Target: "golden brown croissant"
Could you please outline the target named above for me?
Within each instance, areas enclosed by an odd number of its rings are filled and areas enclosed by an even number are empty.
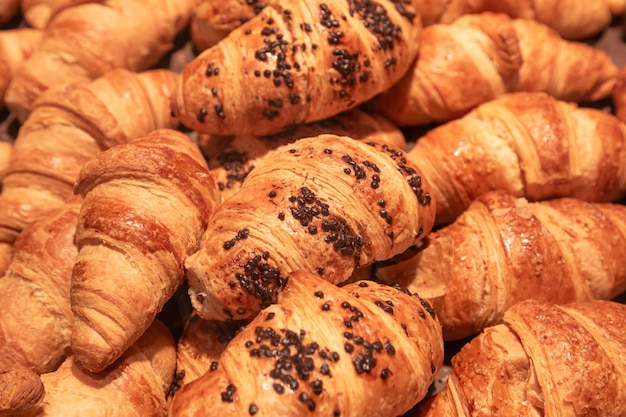
[[[38,374],[32,370],[26,367],[18,365],[14,365],[7,369],[0,370],[0,417],[18,415],[25,411],[34,407],[42,401],[45,392],[43,384]]]
[[[193,313],[186,324],[177,344],[177,378],[170,392],[172,396],[183,386],[199,378],[216,366],[219,356],[238,332],[242,330],[248,321],[234,320],[222,321],[204,320]]]
[[[0,31],[0,109],[4,108],[4,96],[14,74],[22,63],[31,55],[41,40],[43,32],[39,30],[30,28],[20,28],[18,29],[6,30]]]
[[[87,370],[99,371],[117,359],[144,331],[184,279],[183,263],[188,255],[196,251],[208,220],[219,202],[219,192],[197,145],[181,132],[162,128],[126,144],[119,145],[100,153],[84,165],[77,179],[75,191],[84,198],[77,226],[76,241],[79,251],[72,278],[71,303],[74,320],[71,342],[71,347],[76,360]]]
[[[557,197],[571,197],[593,202],[608,202],[624,196],[626,191],[626,126],[612,115],[601,110],[581,107],[555,99],[543,93],[513,93],[484,104],[462,118],[445,124],[427,132],[406,155],[420,167],[433,188],[433,197],[437,203],[437,224],[450,223],[475,199],[489,190],[504,190],[517,197],[525,196],[530,200],[540,200]]]
[[[38,99],[33,112],[21,127],[15,142],[11,160],[4,179],[0,202],[0,242],[12,242],[19,231],[43,210],[59,205],[70,195],[77,175],[83,164],[102,150],[117,144],[125,143],[158,128],[174,128],[178,122],[171,114],[169,103],[177,74],[168,70],[150,70],[140,74],[118,68],[91,82],[70,84],[48,92]]]
[[[535,0],[531,1],[509,0],[420,0],[420,10],[425,26],[437,23],[451,23],[463,15],[481,13],[486,11],[505,13],[511,17],[538,21],[558,31],[563,38],[574,39],[584,39],[596,34],[609,26],[613,17],[621,15],[626,11],[626,0],[600,0],[590,1],[568,0]]]
[[[95,79],[116,68],[123,68],[132,71],[143,71],[155,65],[173,46],[174,37],[187,24],[196,0],[108,0],[103,2],[91,2],[66,9],[59,13],[48,26],[36,51],[20,66],[7,90],[5,97],[5,105],[23,122],[31,111],[36,98],[48,89],[68,83],[83,82]]]
[[[418,167],[405,160],[403,152],[376,142],[368,143],[334,135],[321,135],[278,148],[266,155],[249,174],[239,190],[221,203],[210,220],[199,250],[187,259],[186,268],[192,304],[202,318],[221,320],[229,318],[242,319],[254,317],[260,309],[274,302],[289,272],[296,270],[312,271],[336,285],[347,280],[355,269],[392,257],[418,242],[432,229],[436,204],[430,197],[427,177],[423,177]]]
[[[79,197],[72,197],[67,203],[43,213],[21,233],[14,245],[14,253],[13,258],[4,276],[0,278],[0,361],[0,370],[16,365],[23,365],[39,373],[51,372],[62,363],[69,351],[72,322],[72,314],[70,308],[70,291],[72,271],[77,253],[74,237],[81,202]]]
[[[199,135],[199,143],[206,157],[210,170],[222,192],[222,200],[226,199],[239,188],[241,183],[262,157],[269,151],[293,142],[298,139],[326,134],[333,134],[345,136],[364,141],[381,141],[396,149],[405,149],[406,141],[402,132],[394,125],[380,115],[367,113],[357,109],[353,109],[331,118],[308,124],[297,125],[287,131],[268,136],[242,135],[226,137],[211,135]]]
[[[13,143],[6,141],[0,141],[0,187],[8,168],[13,148]]]
[[[106,0],[21,0],[21,9],[24,20],[29,26],[40,29],[45,29],[54,16],[63,10],[72,7],[86,3],[104,3]]]
[[[386,0],[352,1],[308,1],[288,0],[269,5],[216,45],[206,50],[184,67],[173,102],[173,110],[186,126],[198,132],[218,135],[247,134],[265,135],[280,132],[292,125],[325,119],[352,108],[388,88],[404,74],[418,52],[422,24],[411,3]]]
[[[440,325],[428,303],[418,296],[389,286],[363,281],[340,288],[320,278],[316,274],[300,271],[289,274],[287,287],[279,294],[278,304],[267,307],[228,344],[214,367],[201,378],[182,387],[175,396],[170,409],[171,417],[185,417],[205,415],[207,409],[219,416],[294,416],[298,415],[351,416],[397,416],[409,409],[424,397],[443,361],[443,347]]]
[[[84,371],[76,362],[73,357],[68,358],[56,371],[41,376],[46,392],[42,403],[20,416],[27,417],[43,416],[92,417],[164,417],[168,415],[165,394],[171,382],[175,371],[176,355],[174,340],[169,330],[162,322],[155,320],[137,342],[131,346],[121,358],[104,371],[95,374]]]
[[[458,339],[474,335],[485,327],[499,323],[505,311],[520,300],[533,299],[561,304],[592,299],[612,299],[626,290],[626,266],[622,265],[626,249],[626,206],[607,203],[592,203],[566,198],[534,203],[493,190],[476,199],[455,222],[427,236],[421,249],[406,253],[404,258],[394,264],[376,269],[376,276],[384,281],[396,282],[430,300],[442,323],[444,338]]]
[[[380,113],[399,125],[421,125],[433,122],[441,122],[461,117],[477,105],[496,98],[506,93],[526,91],[547,93],[564,101],[595,101],[609,96],[619,70],[610,56],[604,51],[586,44],[564,40],[555,31],[540,23],[521,19],[514,20],[503,14],[484,13],[464,16],[452,24],[431,26],[424,29],[419,57],[401,80],[392,87],[368,102],[365,108]]]
[[[414,415],[422,417],[452,417],[463,416],[484,417],[539,416],[623,416],[626,412],[626,387],[623,359],[626,354],[626,305],[609,301],[593,301],[562,306],[530,300],[515,305],[504,315],[504,323],[487,329],[463,347],[452,359],[452,372],[445,389],[420,407]]]
[[[626,124],[626,66],[624,66],[620,72],[615,84],[611,93],[611,98],[613,102],[614,107],[614,111],[617,118]]]

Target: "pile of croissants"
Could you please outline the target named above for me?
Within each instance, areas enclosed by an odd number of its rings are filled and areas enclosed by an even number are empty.
[[[626,70],[589,40],[617,25],[626,10],[626,0],[4,0],[0,2],[0,106],[4,126],[0,146],[0,416],[190,417],[195,416],[312,416],[353,417],[626,416],[626,305],[617,300],[626,292]],[[447,367],[445,387],[432,389]]]

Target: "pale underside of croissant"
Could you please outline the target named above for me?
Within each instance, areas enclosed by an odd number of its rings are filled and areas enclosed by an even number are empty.
[[[418,52],[421,32],[421,23],[410,3],[389,0],[309,1],[288,0],[266,6],[260,13],[232,31],[230,35],[214,46],[206,50],[183,68],[173,104],[174,112],[186,126],[198,132],[218,135],[247,134],[267,135],[282,131],[292,125],[325,119],[352,108],[388,88],[404,74]]]
[[[423,246],[415,254],[407,253],[407,258],[393,265],[379,268],[375,274],[384,281],[395,282],[429,299],[442,322],[445,339],[458,339],[474,335],[486,327],[500,322],[506,310],[519,301],[532,299],[561,304],[592,299],[610,300],[626,290],[626,267],[622,264],[626,249],[626,209],[623,205],[607,203],[591,203],[567,198],[531,203],[522,198],[515,198],[503,192],[489,192],[478,198],[454,223],[428,235]]]
[[[5,95],[5,104],[22,123],[32,110],[33,102],[46,90],[68,83],[83,82],[95,79],[114,69],[121,68],[133,71],[143,71],[155,65],[173,46],[174,38],[187,23],[192,12],[195,0],[109,0],[102,2],[91,2],[66,9],[59,13],[47,27],[38,48],[17,71]]]
[[[12,242],[24,226],[30,223],[42,211],[59,205],[72,194],[72,187],[83,164],[101,151],[117,144],[127,143],[133,138],[144,135],[157,128],[174,128],[178,122],[171,114],[169,102],[178,74],[163,68],[137,73],[118,68],[91,82],[68,84],[61,88],[49,91],[38,99],[32,113],[21,127],[16,139],[0,196],[0,242]]]
[[[306,137],[313,137],[322,134],[332,134],[346,136],[366,142],[373,141],[387,144],[396,149],[405,149],[406,141],[402,132],[394,125],[380,115],[367,113],[357,109],[353,109],[331,118],[309,124],[297,125],[286,131],[278,134],[267,136],[241,135],[228,137],[209,135],[199,135],[199,143],[207,159],[210,170],[222,192],[222,199],[226,199],[239,188],[247,175],[267,152]]]
[[[375,142],[365,143],[347,137],[321,135],[313,138],[305,138],[268,153],[249,174],[239,190],[221,203],[211,218],[199,250],[187,259],[186,269],[192,305],[204,319],[251,318],[262,308],[273,303],[289,272],[299,270],[314,272],[336,285],[348,279],[354,270],[403,252],[428,234],[434,221],[435,203],[430,197],[427,178],[423,177],[417,165],[411,165],[404,157],[403,152]]]
[[[76,359],[86,370],[99,371],[118,358],[145,330],[184,280],[183,264],[187,256],[196,251],[209,218],[219,203],[218,189],[209,172],[198,146],[181,132],[162,128],[126,144],[118,145],[98,154],[84,165],[77,179],[75,191],[84,197],[77,225],[76,240],[79,252],[72,276],[71,305],[74,318],[71,346]]]
[[[74,237],[78,215],[81,204],[80,198],[71,198],[67,203],[43,213],[25,229],[15,242],[13,258],[4,276],[0,278],[0,370],[16,365],[23,365],[39,373],[51,372],[59,366],[69,352],[72,318],[70,307],[70,291],[72,270],[77,254]]]
[[[167,417],[166,393],[174,374],[176,362],[176,352],[174,340],[169,330],[162,322],[155,320],[140,339],[130,347],[122,357],[108,368],[100,373],[92,373],[84,371],[71,356],[56,371],[41,376],[45,390],[45,396],[42,402],[19,416],[24,417],[73,416],[108,417]]]
[[[424,29],[418,58],[400,81],[389,89],[368,102],[365,107],[384,115],[400,126],[424,125],[433,122],[442,122],[460,117],[478,105],[510,92],[543,92],[565,101],[595,101],[609,96],[619,70],[607,52],[583,43],[567,41],[561,38],[555,31],[540,23],[521,19],[512,19],[502,14],[484,13],[464,16],[453,23],[430,26]]]
[[[445,390],[424,404],[416,415],[423,417],[439,417],[588,416],[618,417],[626,414],[626,372],[623,359],[626,354],[625,305],[609,301],[593,301],[562,306],[534,301],[527,301],[516,304],[505,315],[503,324],[488,328],[465,346],[452,359],[453,372],[447,383]]]
[[[255,415],[264,416],[285,415],[397,416],[409,409],[424,397],[443,361],[443,345],[440,326],[428,303],[417,296],[396,288],[365,281],[337,287],[313,274],[300,271],[291,274],[285,290],[280,294],[278,303],[265,309],[226,346],[215,367],[199,379],[184,386],[175,396],[170,409],[171,417],[185,417],[205,415],[207,408],[216,415],[241,416]]]
[[[470,14],[478,14],[484,12],[494,12],[505,13],[511,17],[538,21],[558,31],[565,39],[583,39],[596,34],[609,26],[613,17],[623,14],[626,9],[626,0],[600,0],[583,2],[576,0],[537,0],[531,1],[521,0],[420,0],[420,9],[424,25],[431,25],[437,23],[451,23],[463,15]]]
[[[32,54],[42,38],[43,32],[39,30],[25,27],[11,30],[4,30],[0,32],[0,109],[4,108],[4,99],[5,93],[12,79],[14,74],[22,63]]]
[[[484,104],[462,118],[445,124],[429,131],[420,139],[406,156],[419,166],[433,188],[433,197],[437,203],[437,224],[452,222],[475,199],[489,190],[504,190],[517,197],[526,197],[530,200],[541,200],[558,197],[571,197],[593,202],[609,202],[624,196],[626,189],[626,127],[614,116],[602,110],[578,107],[574,104],[557,100],[543,93],[513,93]]]

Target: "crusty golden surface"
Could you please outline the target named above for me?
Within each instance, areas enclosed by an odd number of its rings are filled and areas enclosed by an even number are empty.
[[[267,136],[243,135],[225,137],[212,135],[200,135],[199,142],[207,160],[211,173],[217,181],[222,193],[222,199],[226,199],[240,188],[241,184],[247,175],[267,152],[305,137],[313,137],[322,134],[334,134],[348,137],[366,142],[373,141],[385,143],[396,149],[406,149],[406,140],[400,129],[380,115],[367,113],[357,109],[353,109],[331,118],[308,124],[298,125],[284,132]]]
[[[205,415],[207,408],[215,415],[241,416],[256,415],[261,416],[330,415],[353,416],[397,416],[409,409],[424,397],[443,361],[443,346],[440,326],[428,303],[416,295],[388,286],[362,281],[340,288],[320,278],[315,274],[300,271],[290,275],[288,282],[277,303],[265,309],[228,344],[213,370],[182,388],[175,396],[170,409],[171,417],[185,417]]]
[[[0,363],[0,370],[16,365],[23,365],[38,373],[51,372],[62,363],[69,351],[72,317],[70,309],[70,291],[72,270],[77,253],[74,237],[81,200],[77,197],[56,208],[44,212],[20,234],[14,245],[13,257],[4,276],[0,278]]]
[[[43,399],[45,392],[43,384],[37,373],[26,367],[19,365],[12,365],[11,367],[0,370],[0,417],[16,415],[37,405]]]
[[[70,195],[77,175],[83,164],[101,151],[117,144],[126,143],[157,128],[174,128],[178,122],[171,114],[169,103],[177,74],[169,70],[159,69],[137,73],[122,69],[116,69],[93,81],[73,84],[48,92],[39,98],[32,113],[20,128],[5,175],[0,200],[0,241],[11,243],[25,225],[31,222],[43,210],[58,206]]]
[[[578,107],[574,104],[555,99],[543,93],[511,93],[482,105],[464,117],[428,131],[407,154],[420,168],[433,187],[433,197],[437,203],[437,224],[450,223],[475,199],[489,190],[504,190],[517,197],[525,197],[531,200],[541,200],[558,197],[570,197],[592,202],[608,202],[622,197],[626,190],[626,127],[615,116],[598,109]]]
[[[367,143],[333,135],[321,135],[278,148],[267,154],[248,175],[241,188],[218,207],[209,222],[199,250],[187,259],[186,266],[191,301],[200,316],[206,319],[251,318],[262,308],[273,302],[290,271],[299,270],[314,272],[333,283],[338,284],[348,279],[354,270],[391,257],[402,252],[428,234],[433,225],[436,202],[430,198],[428,178],[422,176],[418,165],[411,164],[404,157],[404,152],[378,143]]]
[[[121,358],[104,371],[94,374],[83,370],[72,357],[68,358],[57,371],[41,376],[46,393],[40,405],[32,408],[22,415],[26,417],[88,416],[99,417],[164,417],[168,415],[165,394],[174,374],[176,359],[176,352],[174,340],[168,328],[156,319],[140,339],[130,347]]]
[[[169,129],[159,129],[125,144],[115,146],[98,154],[83,166],[76,181],[75,192],[84,198],[78,221],[76,235],[78,254],[72,277],[71,304],[74,320],[71,345],[76,361],[87,370],[100,371],[117,359],[145,330],[183,281],[184,277],[183,264],[188,255],[196,251],[209,218],[219,203],[218,190],[199,149],[185,134]]]
[[[524,198],[515,198],[503,192],[488,192],[479,198],[452,224],[432,233],[426,238],[424,247],[393,265],[379,268],[376,273],[380,280],[400,283],[430,300],[442,323],[445,339],[459,339],[475,335],[487,326],[498,324],[507,309],[519,301],[532,299],[561,304],[592,299],[610,300],[626,290],[626,268],[623,264],[623,257],[626,252],[626,207],[618,204],[588,203],[580,200],[565,198],[529,204]]]
[[[576,0],[453,0],[419,0],[419,7],[425,25],[440,23],[448,24],[453,22],[463,15],[470,14],[478,14],[486,11],[504,13],[514,18],[518,18],[538,21],[554,29],[567,39],[585,39],[600,32],[609,26],[613,17],[622,15],[626,8],[626,0],[600,0],[588,2],[583,2]]]
[[[622,416],[626,411],[626,370],[623,359],[626,354],[626,334],[624,327],[625,305],[609,301],[593,301],[562,306],[534,301],[523,301],[514,306],[504,315],[504,323],[487,329],[466,345],[452,359],[453,375],[442,394],[433,397],[418,412],[419,417],[447,416],[498,417],[523,416],[531,417],[552,416]]]
[[[45,29],[53,18],[60,12],[65,9],[94,1],[95,0],[21,0],[21,11],[25,22],[27,22],[30,27],[41,29]],[[97,0],[103,4],[104,0]]]
[[[56,88],[66,83],[84,82],[95,79],[116,68],[121,68],[133,71],[143,71],[155,65],[173,46],[174,37],[184,28],[189,19],[196,0],[108,0],[103,2],[90,2],[62,10],[48,26],[37,49],[16,72],[5,96],[5,104],[22,123],[32,110],[34,101],[45,91],[52,87]]]
[[[510,18],[502,14],[484,13],[464,16],[453,23],[430,26],[424,29],[418,58],[400,81],[367,103],[365,108],[378,112],[401,126],[412,126],[451,120],[462,116],[478,105],[512,92],[544,92],[562,100],[571,101],[595,101],[609,96],[619,70],[608,53],[583,43],[567,41],[561,38],[555,31],[540,23],[528,20]]]
[[[183,68],[173,104],[173,110],[184,125],[198,132],[223,135],[242,134],[268,135],[282,131],[292,125],[325,119],[352,108],[388,88],[405,73],[418,52],[421,33],[421,22],[411,3],[389,0],[359,1],[355,0],[307,1],[288,0],[267,5],[261,12],[235,29],[219,43],[203,52]]]

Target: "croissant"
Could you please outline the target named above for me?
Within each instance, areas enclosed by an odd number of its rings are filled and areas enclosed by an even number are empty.
[[[198,251],[189,257],[185,265],[192,305],[202,318],[215,320],[252,318],[263,308],[274,302],[289,272],[299,270],[314,272],[336,285],[348,279],[354,270],[403,252],[423,238],[432,229],[436,204],[430,197],[428,179],[404,158],[403,152],[376,142],[365,143],[346,137],[331,135],[321,135],[278,148],[266,155],[249,174],[239,190],[221,203],[210,220]]]
[[[433,199],[437,201],[437,224],[449,223],[467,208],[472,201],[489,190],[504,190],[516,197],[524,196],[531,200],[541,200],[558,197],[570,197],[592,202],[608,202],[624,196],[626,189],[626,127],[613,115],[598,109],[580,108],[573,104],[557,100],[543,93],[513,93],[484,104],[462,118],[447,123],[429,131],[416,142],[407,157],[422,169],[424,175],[433,186]]]
[[[504,0],[493,1],[489,0],[419,0],[419,5],[424,25],[431,25],[437,23],[452,23],[463,15],[470,14],[476,14],[489,11],[505,13],[511,17],[534,20],[553,28],[563,37],[569,39],[585,39],[600,32],[609,26],[613,17],[622,15],[626,9],[626,0],[600,0],[583,2],[576,0],[536,0],[532,1]]]
[[[3,0],[0,4],[0,25],[1,25],[11,20],[17,14],[20,9],[20,0]]]
[[[165,394],[174,374],[176,361],[176,353],[174,340],[168,328],[156,319],[138,341],[116,362],[102,372],[95,374],[84,371],[71,356],[56,371],[41,376],[46,393],[40,406],[34,406],[19,417],[56,416],[124,417],[128,416],[147,417],[164,417],[168,415]]]
[[[72,189],[77,175],[83,164],[102,150],[128,141],[158,128],[173,128],[179,123],[171,114],[169,102],[177,74],[169,70],[161,69],[137,73],[118,68],[91,82],[70,84],[48,92],[38,99],[34,110],[19,130],[0,196],[0,242],[12,242],[23,227],[34,219],[42,211],[59,205],[72,194]]]
[[[40,404],[44,396],[44,389],[43,384],[37,373],[26,367],[15,365],[8,369],[0,370],[0,417],[17,415]]]
[[[626,316],[626,305],[609,301],[592,301],[559,306],[548,303],[529,300],[517,304],[506,312],[503,324],[490,327],[463,347],[452,359],[452,372],[444,390],[419,407],[414,416],[424,417],[463,416],[484,417],[536,416],[623,416],[626,412],[626,384],[624,377],[622,358],[626,355],[626,333],[624,323]]]
[[[308,124],[297,125],[287,131],[268,136],[242,135],[228,137],[211,135],[199,135],[199,144],[203,151],[207,160],[211,174],[216,179],[222,193],[222,200],[228,198],[232,193],[236,192],[247,175],[267,152],[305,137],[313,137],[322,134],[333,134],[345,136],[364,141],[381,141],[397,149],[405,149],[406,141],[402,132],[393,124],[381,116],[364,112],[358,109],[353,109],[331,118]]]
[[[500,191],[492,191],[481,196],[453,223],[432,233],[425,238],[423,248],[404,254],[398,262],[376,269],[377,278],[387,282],[396,282],[430,300],[442,323],[444,337],[448,340],[473,336],[487,326],[498,324],[506,310],[517,302],[530,298],[560,304],[593,299],[612,299],[626,290],[626,268],[622,262],[626,247],[626,206],[608,203],[591,203],[568,198],[532,203]]]
[[[68,8],[91,2],[98,2],[103,3],[105,0],[26,0],[21,0],[21,9],[24,20],[30,27],[41,29],[45,29],[56,14]]]
[[[325,119],[352,108],[387,89],[405,73],[418,52],[422,24],[411,3],[387,0],[353,1],[303,1],[291,0],[267,5],[260,13],[232,31],[229,36],[205,51],[184,66],[173,101],[173,111],[184,125],[200,133],[224,135],[241,134],[267,135],[282,131],[292,125]]]
[[[5,105],[22,123],[32,110],[35,99],[49,88],[71,83],[93,80],[114,69],[121,68],[135,72],[145,70],[155,65],[173,46],[174,37],[186,26],[196,0],[108,0],[101,2],[91,2],[68,8],[59,13],[47,27],[37,50],[20,66],[6,92]]]
[[[195,251],[208,220],[219,202],[218,189],[197,146],[187,136],[177,131],[162,128],[126,144],[119,145],[100,153],[85,164],[77,177],[75,192],[84,198],[77,224],[76,239],[78,255],[73,271],[70,298],[74,322],[71,340],[71,347],[76,361],[88,371],[100,371],[117,359],[144,331],[184,280],[183,263],[187,256]]]
[[[0,364],[0,370],[16,365],[28,367],[38,373],[52,372],[63,362],[69,351],[72,328],[72,314],[70,308],[70,291],[72,270],[77,254],[74,237],[81,202],[79,197],[72,197],[65,204],[42,213],[39,217],[26,227],[15,242],[13,257],[4,276],[0,278]]]
[[[503,14],[484,13],[464,16],[453,23],[430,26],[423,31],[419,57],[399,82],[367,103],[364,108],[384,115],[399,126],[423,125],[434,122],[443,122],[461,117],[479,104],[492,100],[506,93],[519,92],[544,92],[564,101],[596,101],[609,96],[619,70],[608,53],[589,45],[564,40],[555,31],[540,23],[521,19],[512,19]]]
[[[248,321],[236,320],[220,321],[200,319],[196,314],[192,314],[185,326],[177,344],[177,378],[170,391],[172,397],[183,386],[199,378],[216,366],[219,356],[236,334],[244,328]]]
[[[4,96],[14,74],[22,63],[31,55],[41,40],[43,32],[39,30],[30,28],[20,28],[18,29],[4,30],[0,31],[0,109],[4,108]]]
[[[170,411],[172,417],[203,416],[208,408],[215,415],[241,416],[254,415],[262,416],[289,415],[398,416],[424,398],[443,362],[443,345],[440,325],[428,303],[417,295],[392,287],[365,281],[337,287],[313,273],[298,271],[289,275],[285,289],[280,293],[277,304],[267,307],[228,344],[215,365],[202,377],[182,387],[172,401]]]

